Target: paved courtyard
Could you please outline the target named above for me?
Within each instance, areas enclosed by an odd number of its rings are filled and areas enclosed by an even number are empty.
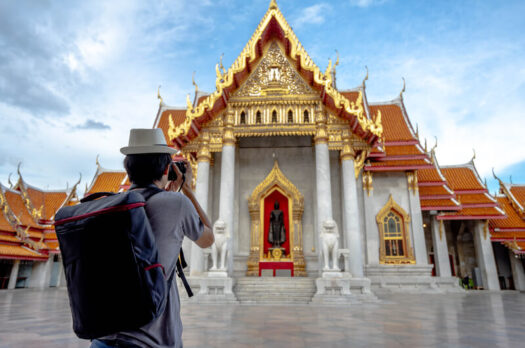
[[[306,305],[299,306],[205,305],[183,304],[182,313],[184,325],[184,347],[375,347],[379,346],[398,347],[514,347],[523,346],[525,341],[525,294],[514,292],[491,293],[485,292],[476,292],[465,295],[394,295],[382,296],[380,303],[333,307]],[[67,295],[65,289],[30,290],[0,290],[0,348],[23,347],[88,347],[90,342],[77,339],[72,332]]]

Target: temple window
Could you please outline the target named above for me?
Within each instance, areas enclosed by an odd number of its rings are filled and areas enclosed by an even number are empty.
[[[257,111],[256,116],[256,124],[261,124],[261,112],[259,111]]]
[[[308,110],[305,110],[304,113],[304,123],[309,123],[309,115]]]
[[[277,123],[277,112],[274,110],[272,113],[272,123]]]
[[[288,123],[293,123],[293,114],[292,110],[289,110],[288,113]]]
[[[376,217],[379,231],[380,241],[380,263],[385,264],[400,264],[415,263],[415,259],[413,255],[413,250],[410,245],[409,228],[410,216],[394,201],[391,195],[388,202],[381,210]]]
[[[246,124],[246,116],[244,111],[242,111],[240,115],[240,124]]]

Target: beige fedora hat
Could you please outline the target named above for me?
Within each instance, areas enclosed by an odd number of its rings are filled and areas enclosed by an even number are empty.
[[[129,145],[120,149],[121,153],[125,155],[135,154],[164,153],[173,154],[178,151],[168,146],[163,133],[161,129],[157,128],[151,129],[130,129]]]

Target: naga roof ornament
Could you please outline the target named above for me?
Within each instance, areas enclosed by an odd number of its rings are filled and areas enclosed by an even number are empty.
[[[342,94],[337,91],[334,85],[331,60],[324,74],[315,64],[302,45],[279,9],[276,2],[272,0],[266,13],[247,44],[228,70],[220,68],[222,64],[216,64],[216,90],[208,96],[200,103],[194,106],[188,103],[185,120],[181,124],[177,125],[170,119],[168,135],[171,140],[188,135],[194,121],[201,117],[206,116],[213,110],[217,101],[227,101],[228,94],[232,86],[238,87],[235,75],[249,69],[251,65],[260,57],[260,47],[259,43],[265,33],[268,26],[272,21],[276,21],[283,33],[284,40],[289,42],[287,55],[293,60],[297,61],[301,68],[312,76],[312,83],[317,85],[328,96],[332,98],[334,106],[339,109],[343,109],[347,113],[355,116],[363,131],[372,133],[378,138],[382,137],[383,130],[380,110],[374,118],[368,118],[363,107],[363,97],[361,91],[357,102],[352,103]]]

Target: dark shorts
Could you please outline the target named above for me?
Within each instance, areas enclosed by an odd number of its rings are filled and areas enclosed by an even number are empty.
[[[140,348],[142,347],[132,344],[117,340],[100,340],[96,339],[92,341],[90,348]]]

